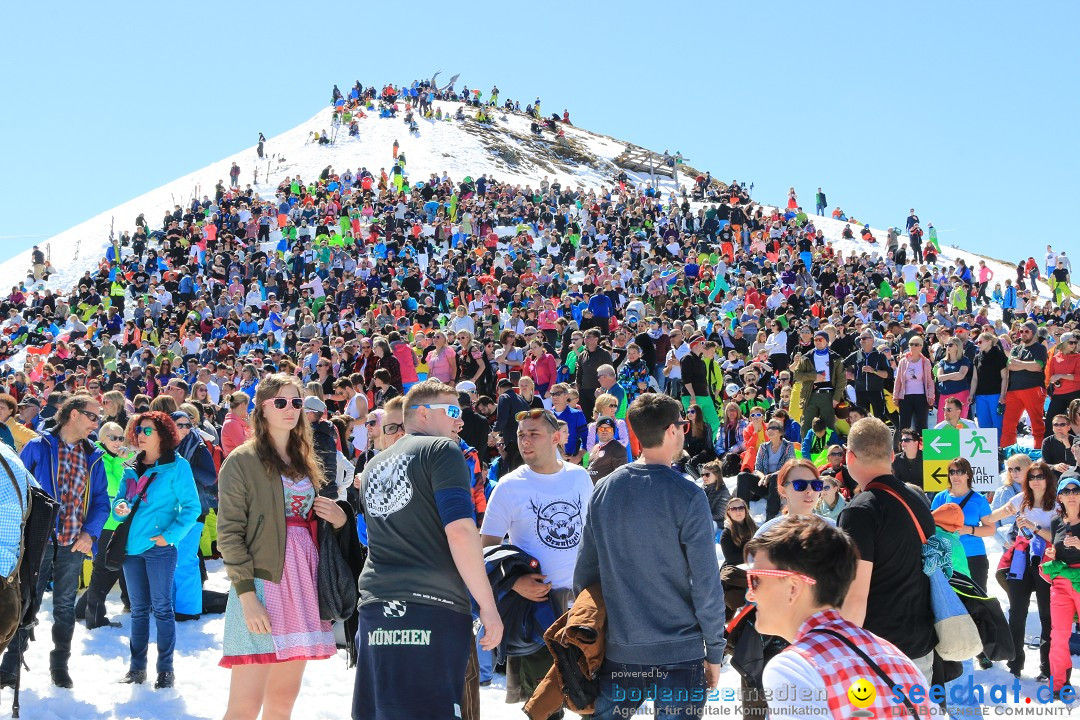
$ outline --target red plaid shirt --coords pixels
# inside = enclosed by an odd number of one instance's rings
[[[905,695],[912,684],[918,684],[928,691],[928,682],[912,661],[891,643],[847,621],[833,608],[815,614],[804,622],[790,646],[781,651],[797,653],[820,674],[825,684],[828,705],[835,720],[850,720],[852,712],[857,709],[848,698],[848,690],[857,679],[865,679],[875,686],[876,694],[873,704],[866,708],[876,718],[911,718],[903,703],[895,703],[892,688],[888,687],[875,671],[846,644],[832,635],[811,631],[818,628],[827,629],[842,635],[877,663],[894,684],[905,688]],[[934,711],[924,698],[922,702],[912,702],[918,713],[927,717]]]
[[[57,544],[62,547],[75,542],[83,528],[84,498],[89,480],[86,459],[80,442],[70,447],[60,440],[58,452],[56,472],[56,490],[59,507]]]

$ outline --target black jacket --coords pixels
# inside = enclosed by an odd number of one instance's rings
[[[512,590],[514,583],[523,576],[541,572],[540,562],[514,545],[504,544],[485,548],[484,555],[488,576],[497,604],[497,608],[504,625],[503,639],[495,652],[498,661],[507,656],[527,656],[545,646],[543,634],[555,621],[559,615],[550,601],[534,602]]]
[[[323,419],[312,424],[314,442],[316,454],[323,468],[326,482],[319,495],[335,499],[339,496],[336,481],[337,455],[337,430],[333,424]]]

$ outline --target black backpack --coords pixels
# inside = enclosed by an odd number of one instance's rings
[[[39,487],[29,486],[29,510],[24,523],[22,541],[22,551],[19,569],[21,611],[19,629],[27,632],[37,624],[36,616],[40,607],[41,598],[36,591],[41,563],[55,529],[56,518],[59,510],[59,504]],[[22,663],[21,642],[17,639],[19,651],[12,714],[13,718],[19,718],[19,688]],[[18,487],[14,472],[4,455],[0,452],[0,462],[7,473],[12,483]]]

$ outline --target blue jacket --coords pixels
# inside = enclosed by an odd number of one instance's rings
[[[158,463],[145,469],[145,474],[156,473],[131,521],[127,547],[127,555],[139,555],[155,545],[151,538],[160,535],[171,545],[175,546],[196,523],[200,514],[201,506],[190,465],[184,458],[174,454],[162,457]],[[125,484],[115,502],[125,501],[130,508],[134,502],[136,485],[140,477],[134,469],[126,468],[124,478]]]
[[[96,539],[101,533],[103,526],[109,515],[109,505],[108,482],[102,458],[103,451],[85,439],[82,443],[84,455],[88,458],[89,472],[89,480],[82,500],[83,510],[83,530]],[[28,471],[32,474],[43,490],[51,497],[57,499],[55,480],[60,438],[51,432],[47,431],[37,437],[27,442],[20,454],[20,458]]]

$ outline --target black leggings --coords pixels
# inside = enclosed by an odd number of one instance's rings
[[[899,430],[910,428],[920,431],[927,429],[929,407],[926,396],[922,394],[916,395],[905,395],[899,402]]]
[[[1049,675],[1050,671],[1049,657],[1051,621],[1050,600],[1050,586],[1040,575],[1036,567],[1029,564],[1022,578],[1007,580],[1007,588],[1009,603],[1009,612],[1008,619],[1015,650],[1014,659],[1008,663],[1008,670],[1013,673],[1020,673],[1025,667],[1025,628],[1030,606],[1031,594],[1035,593],[1040,622],[1040,640],[1039,644],[1040,672]]]

